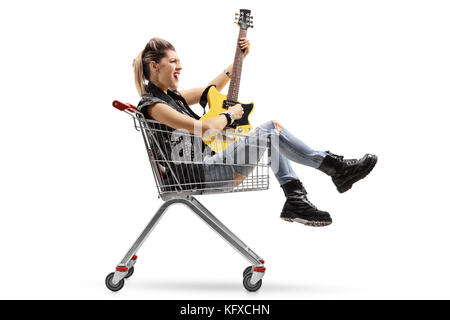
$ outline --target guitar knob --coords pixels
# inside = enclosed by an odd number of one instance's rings
[[[243,128],[239,127],[238,130],[239,133],[242,133],[243,132]]]

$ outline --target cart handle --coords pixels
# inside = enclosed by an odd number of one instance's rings
[[[121,111],[127,111],[131,113],[135,113],[137,111],[137,107],[128,103],[123,103],[117,100],[116,100],[112,102],[113,107],[114,107]]]

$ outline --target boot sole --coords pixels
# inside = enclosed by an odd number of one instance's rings
[[[297,222],[303,224],[307,226],[316,227],[322,227],[330,225],[333,222],[331,221],[311,221],[298,218],[293,218],[295,219],[289,218],[280,218],[282,219],[289,222]]]
[[[358,182],[358,181],[363,179],[372,171],[375,166],[377,162],[377,156],[375,155],[373,155],[372,160],[364,175],[359,177],[358,179],[354,179],[349,181],[341,186],[337,187],[337,189],[339,193],[343,193],[351,189],[354,183]]]

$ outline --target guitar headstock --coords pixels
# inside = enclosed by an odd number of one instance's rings
[[[253,28],[253,16],[249,15],[251,14],[251,11],[247,9],[240,9],[240,13],[236,13],[235,16],[235,23],[237,23],[240,27],[240,28],[245,30],[249,28]]]

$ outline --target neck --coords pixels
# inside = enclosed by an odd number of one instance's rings
[[[238,101],[239,88],[240,84],[241,75],[242,67],[244,56],[243,52],[240,48],[239,43],[239,38],[246,37],[247,29],[240,29],[236,47],[235,58],[233,64],[233,66],[231,78],[228,92],[227,99],[233,101]]]
[[[166,94],[167,94],[167,91],[168,87],[167,87],[160,82],[156,79],[150,79],[150,83],[151,82],[160,89]]]

